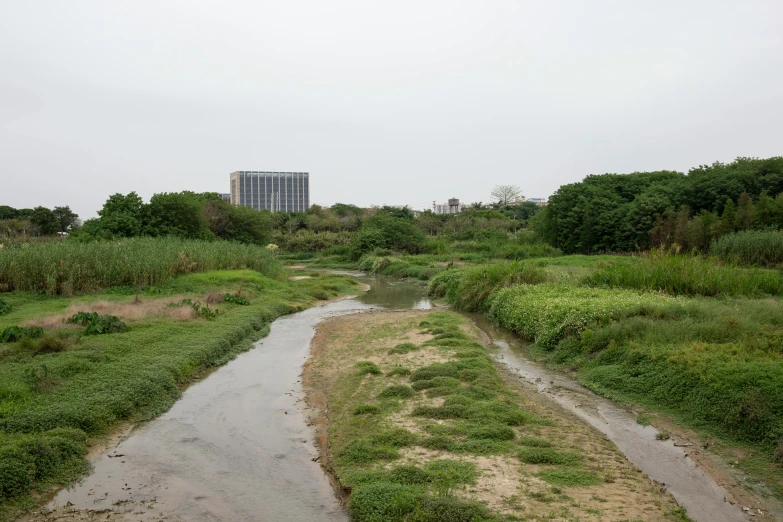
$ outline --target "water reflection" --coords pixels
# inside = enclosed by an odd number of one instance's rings
[[[360,281],[369,285],[371,289],[355,299],[365,304],[382,306],[383,308],[429,310],[434,306],[426,294],[426,286],[385,277],[381,275],[363,275],[357,276]]]

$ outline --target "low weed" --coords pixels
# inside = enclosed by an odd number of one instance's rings
[[[585,487],[599,484],[603,481],[599,476],[591,472],[577,469],[559,468],[553,468],[540,471],[537,476],[548,483],[555,486],[570,487]]]
[[[539,438],[530,436],[521,436],[519,439],[519,443],[524,446],[533,447],[544,448],[548,448],[552,447],[552,443],[544,439]]]
[[[81,310],[66,320],[67,323],[85,326],[85,335],[97,335],[117,333],[122,333],[128,330],[127,325],[116,316],[108,315],[100,315],[95,312],[81,312]]]
[[[361,375],[365,375],[369,374],[374,375],[381,375],[382,373],[378,366],[374,363],[370,361],[360,361],[354,364]]]
[[[362,403],[355,406],[353,410],[353,415],[378,414],[381,412],[381,408],[378,405]]]
[[[0,316],[9,314],[13,307],[4,300],[0,299]]]
[[[530,464],[571,465],[580,462],[581,457],[572,453],[558,451],[552,448],[536,447],[524,447],[519,450],[518,455],[523,462]]]
[[[247,306],[250,305],[250,300],[246,297],[241,295],[226,293],[222,295],[224,302],[235,304],[243,306]]]
[[[648,426],[651,425],[652,421],[652,416],[648,414],[639,414],[636,419],[637,424],[644,426]]]
[[[393,348],[389,350],[388,354],[406,354],[411,352],[416,351],[422,348],[413,343],[407,342],[398,344]]]
[[[43,329],[39,327],[29,327],[9,326],[0,332],[0,343],[13,343],[18,342],[24,339],[36,339],[42,337],[44,333]]]
[[[391,398],[406,399],[414,396],[414,390],[410,386],[404,385],[393,385],[386,388],[380,392],[377,396],[378,399]]]
[[[195,312],[197,316],[210,320],[217,318],[219,314],[219,310],[215,309],[211,309],[208,304],[206,305],[201,305],[201,302],[195,301],[189,298],[185,298],[180,302],[171,306],[190,306]]]
[[[407,376],[411,375],[411,371],[409,368],[401,366],[396,366],[387,372],[386,376]]]

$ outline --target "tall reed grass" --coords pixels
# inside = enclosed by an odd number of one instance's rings
[[[640,257],[633,263],[612,265],[585,277],[582,281],[586,285],[594,287],[611,287],[663,292],[672,295],[697,295],[714,297],[729,296],[741,296],[758,297],[783,295],[783,275],[775,272],[755,269],[745,269],[723,264],[707,257],[692,255],[676,255],[659,252],[654,252],[647,256]]]
[[[281,274],[282,268],[275,255],[265,248],[233,242],[212,242],[169,238],[133,238],[116,241],[82,243],[65,241],[0,248],[0,291],[34,291],[52,295],[69,295],[93,291],[114,286],[150,286],[160,284],[178,275],[209,270],[250,268],[274,279]]]
[[[776,231],[743,231],[722,236],[711,243],[711,253],[722,260],[748,266],[762,266],[771,267],[783,265],[783,233]]]

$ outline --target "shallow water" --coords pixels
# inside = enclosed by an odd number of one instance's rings
[[[130,436],[109,452],[95,459],[93,474],[76,487],[59,492],[49,507],[62,506],[69,502],[79,509],[126,511],[126,518],[139,520],[238,521],[348,521],[324,471],[313,459],[318,455],[300,405],[303,398],[300,374],[317,324],[328,317],[365,311],[375,308],[430,309],[432,305],[421,286],[379,276],[348,272],[371,286],[369,291],[355,298],[330,303],[278,319],[272,324],[270,335],[256,343],[255,347],[209,375],[206,379],[188,388],[168,413],[135,429]],[[493,340],[494,355],[564,407],[607,435],[636,466],[667,487],[694,520],[715,522],[747,520],[738,507],[723,502],[724,491],[672,442],[655,441],[656,429],[638,425],[631,414],[602,399],[564,375],[548,370],[524,357],[522,341],[512,333],[495,327],[484,316],[468,315]]]

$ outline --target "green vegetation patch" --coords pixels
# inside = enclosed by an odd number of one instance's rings
[[[410,386],[404,385],[393,385],[386,388],[377,395],[377,398],[381,399],[388,398],[394,398],[405,399],[410,398],[414,396],[414,390]]]
[[[409,368],[401,366],[396,366],[387,372],[386,376],[407,376],[411,375],[411,371]]]
[[[783,265],[783,234],[778,230],[756,230],[754,231],[742,231],[722,236],[713,241],[710,247],[710,252],[721,260],[741,265],[750,266],[778,267]]]
[[[375,375],[381,375],[382,373],[379,367],[374,363],[370,361],[358,361],[355,365],[360,375],[368,375],[366,374]]]
[[[513,263],[485,264],[473,267],[454,270],[440,274],[431,281],[427,292],[432,296],[440,298],[445,297],[451,305],[460,310],[473,311],[486,311],[490,305],[489,297],[500,289],[521,284],[537,284],[545,282],[549,279],[547,272],[531,263],[512,262]]]
[[[421,349],[421,347],[413,343],[407,342],[398,344],[393,348],[389,350],[388,354],[406,354],[411,352],[416,351]]]
[[[355,406],[353,410],[353,414],[356,415],[373,414],[377,414],[381,412],[380,406],[372,404],[367,404],[363,403]]]
[[[30,327],[10,326],[0,331],[0,342],[5,343],[14,343],[26,339],[36,339],[42,337],[44,333],[43,329],[39,327]]]
[[[10,304],[9,304],[4,300],[0,299],[0,316],[5,315],[6,315],[11,312],[12,308]]]
[[[518,455],[523,462],[530,464],[543,464],[566,465],[570,465],[578,463],[581,459],[578,455],[571,453],[558,451],[549,447],[524,447],[519,450]]]
[[[95,312],[81,312],[81,310],[66,320],[66,323],[85,326],[85,335],[97,335],[117,333],[122,333],[128,330],[127,325],[116,316],[108,315],[100,315]]]
[[[112,287],[131,287],[160,285],[178,275],[215,270],[251,269],[274,279],[283,275],[280,263],[271,251],[262,247],[235,242],[188,240],[171,237],[137,237],[111,241],[95,241],[91,242],[61,241],[32,244],[23,247],[0,248],[0,287],[10,291],[22,291],[43,292],[48,295],[70,295],[97,291]]]
[[[548,483],[555,486],[574,487],[583,487],[595,485],[602,483],[603,481],[599,476],[591,472],[577,469],[561,468],[545,469],[536,475]]]
[[[537,343],[541,348],[553,348],[559,340],[570,335],[578,335],[590,325],[603,324],[626,317],[637,316],[649,316],[658,317],[670,315],[679,303],[675,299],[655,294],[642,294],[629,290],[586,288],[555,284],[523,285],[500,290],[493,299],[489,314],[502,325]]]
[[[551,442],[547,440],[541,438],[529,436],[519,436],[519,443],[524,446],[532,447],[545,448],[549,448],[553,446]]]
[[[597,271],[584,278],[584,283],[590,286],[634,289],[638,290],[663,292],[670,295],[696,295],[713,297],[728,296],[741,296],[758,297],[783,295],[783,274],[775,271],[739,268],[717,262],[707,257],[696,255],[669,255],[659,251],[652,254],[639,257],[635,263],[613,265]]]

